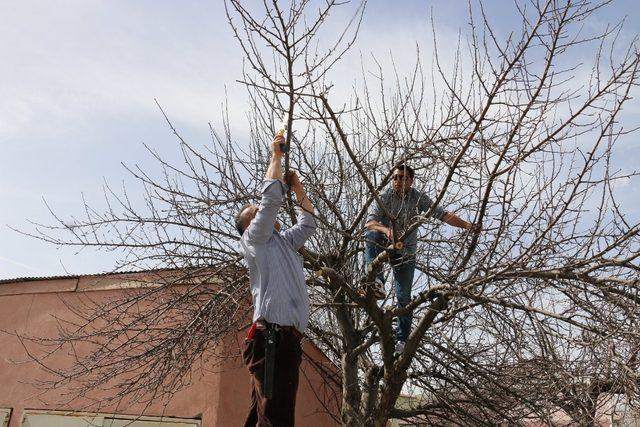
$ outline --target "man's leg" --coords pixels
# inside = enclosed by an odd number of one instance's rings
[[[388,239],[382,233],[371,230],[365,231],[365,270],[369,271],[368,268],[371,263],[385,248],[388,244]],[[385,278],[382,269],[380,269],[376,276],[384,284]]]
[[[251,427],[256,426],[258,422],[257,409],[258,402],[257,400],[258,398],[256,394],[255,389],[257,387],[254,383],[254,378],[252,374],[251,381],[252,390],[251,399],[251,404],[249,413],[245,421],[244,427]]]
[[[273,425],[286,427],[295,425],[295,412],[296,398],[299,381],[299,370],[302,354],[299,336],[288,330],[282,330],[279,334],[275,363],[274,388],[273,398],[268,400],[266,407],[266,416]]]
[[[300,339],[289,331],[279,331],[276,353],[273,396],[270,400],[265,398],[263,392],[263,383],[265,363],[264,354],[264,349],[266,330],[257,330],[253,339],[246,342],[243,358],[251,374],[252,396],[251,409],[245,423],[245,427],[288,426],[293,426],[295,421],[295,407],[299,376],[299,367],[301,360],[301,354]]]
[[[393,261],[394,277],[394,282],[398,307],[405,307],[411,300],[411,293],[415,269],[415,258],[411,253]],[[410,334],[412,318],[411,314],[399,316],[398,323],[398,327],[396,330],[396,341],[406,341]]]
[[[252,388],[250,409],[244,425],[246,427],[253,427],[261,425],[259,420],[264,419],[264,409],[262,404],[263,400],[263,393],[264,361],[264,336],[262,330],[256,330],[252,338],[245,340],[243,355],[243,359],[251,375],[251,388]]]
[[[365,234],[365,274],[368,274],[370,265],[383,250],[389,245],[389,241],[385,235],[379,232],[371,230],[368,230]],[[386,295],[384,287],[385,280],[385,276],[382,268],[379,268],[375,278],[375,283],[365,283],[365,289],[370,286],[376,299],[384,299]]]

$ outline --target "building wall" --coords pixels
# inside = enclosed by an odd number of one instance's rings
[[[204,427],[242,425],[248,409],[250,400],[249,375],[240,358],[240,344],[244,339],[243,332],[225,342],[226,352],[236,353],[238,357],[226,359],[222,365],[205,366],[201,373],[194,374],[190,385],[177,393],[167,406],[159,402],[145,409],[140,405],[125,407],[92,409],[87,400],[79,399],[64,404],[65,386],[55,390],[40,390],[34,386],[34,381],[48,378],[46,373],[28,358],[20,341],[14,334],[41,337],[55,337],[58,331],[54,317],[68,318],[70,314],[66,304],[75,304],[89,291],[93,300],[108,299],[132,284],[130,277],[85,276],[85,277],[56,280],[43,280],[0,284],[0,332],[0,357],[0,409],[5,408],[12,410],[8,427],[20,427],[24,410],[79,410],[104,413],[114,412],[133,415],[166,416],[201,420]],[[305,342],[302,348],[309,359],[303,362],[296,409],[297,424],[303,426],[330,426],[336,424],[317,397],[330,395],[334,390],[327,391],[325,377],[312,367],[320,362],[326,369],[331,369],[331,365],[311,342]],[[67,353],[58,351],[47,362],[56,366],[65,366],[72,360]],[[335,414],[335,404],[332,408]]]

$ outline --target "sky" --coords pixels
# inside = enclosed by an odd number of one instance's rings
[[[63,218],[83,214],[82,196],[95,206],[103,206],[102,191],[105,182],[117,186],[131,182],[121,163],[152,168],[153,161],[143,147],[143,143],[169,157],[177,154],[177,144],[154,102],[156,98],[187,140],[205,145],[209,138],[208,122],[218,127],[225,95],[229,101],[231,126],[238,134],[245,133],[246,95],[238,82],[242,71],[242,56],[227,22],[222,1],[114,0],[58,0],[54,1],[0,0],[0,203],[0,278],[109,272],[116,255],[56,247],[13,231],[10,227],[30,232],[35,230],[29,221],[51,224],[54,220],[44,204],[44,200]],[[454,39],[467,22],[465,0],[386,1],[370,0],[368,4],[357,43],[343,62],[343,71],[359,65],[360,55],[385,57],[391,52],[401,64],[413,54],[415,43],[427,44],[431,37],[429,22],[432,13],[442,39]],[[629,14],[624,36],[630,38],[640,31],[640,15],[633,0],[618,1],[601,12],[596,23],[615,22]],[[497,29],[507,31],[512,16],[506,0],[497,0],[489,5]],[[623,168],[635,163],[640,151],[636,138],[630,138],[618,148],[617,158]],[[638,182],[631,182],[625,196],[626,205],[637,213]],[[622,118],[639,124],[640,103],[631,101]],[[346,74],[342,85],[351,85],[359,76]]]

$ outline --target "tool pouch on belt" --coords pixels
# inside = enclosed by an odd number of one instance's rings
[[[277,326],[268,323],[266,331],[265,348],[265,366],[263,387],[264,387],[263,393],[266,399],[272,398],[274,381],[275,361],[276,356]]]

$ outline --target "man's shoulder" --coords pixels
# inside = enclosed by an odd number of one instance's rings
[[[277,235],[277,230],[273,229],[271,234],[266,241],[257,241],[253,240],[249,237],[250,235],[249,229],[247,229],[240,239],[240,244],[241,248],[245,249],[261,247],[269,244],[269,242],[273,240],[274,236]]]
[[[411,192],[412,192],[411,196],[416,199],[419,200],[425,200],[430,201],[431,199],[425,191],[419,190],[415,188],[411,188]]]
[[[380,193],[381,198],[384,200],[386,200],[392,197],[394,193],[393,189],[389,187],[388,186],[385,190]]]

